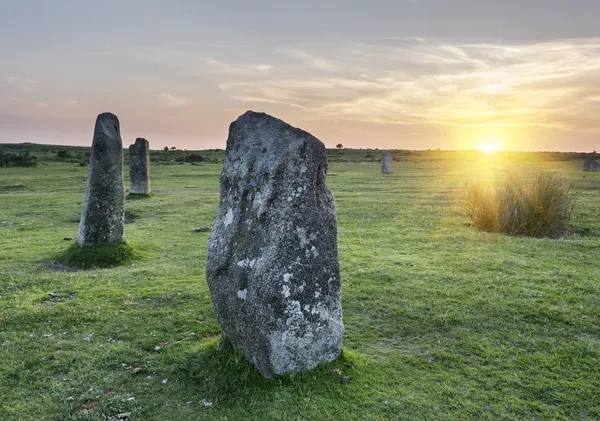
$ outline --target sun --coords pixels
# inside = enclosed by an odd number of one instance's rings
[[[488,153],[491,153],[497,151],[501,149],[500,145],[497,143],[481,143],[477,148],[477,150]]]

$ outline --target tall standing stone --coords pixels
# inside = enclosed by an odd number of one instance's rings
[[[384,151],[382,157],[382,166],[381,173],[384,174],[392,174],[392,168],[393,156],[391,152],[389,151]]]
[[[593,172],[600,171],[600,164],[594,159],[590,157],[591,158],[587,158],[584,162],[584,171],[589,171]]]
[[[130,185],[129,192],[135,194],[142,194],[146,195],[150,194],[150,166],[149,143],[145,138],[137,138],[134,144],[129,146],[129,163]]]
[[[264,377],[310,369],[322,362],[334,360],[340,354],[344,329],[342,321],[340,268],[338,260],[336,212],[333,196],[325,184],[327,167],[325,146],[315,137],[267,114],[248,111],[230,125],[225,161],[220,178],[220,200],[214,228],[209,238],[206,274],[214,311],[226,337],[234,347],[242,348],[246,356]]]
[[[125,191],[123,177],[123,162],[122,145],[119,122],[116,116],[110,113],[103,113],[97,117],[92,145],[87,183],[79,229],[78,242],[81,247],[93,247],[108,244],[120,243],[123,238],[124,210],[124,199]]]

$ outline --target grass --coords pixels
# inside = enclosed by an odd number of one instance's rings
[[[572,231],[569,226],[575,203],[575,196],[572,191],[571,185],[560,175],[551,173],[539,173],[532,177],[521,179],[517,177],[510,177],[505,181],[495,185],[489,185],[478,183],[469,183],[467,190],[466,210],[472,220],[472,226],[487,231],[541,238],[546,237],[557,238],[568,234]]]
[[[127,264],[131,264],[136,254],[133,248],[126,240],[118,244],[109,244],[96,247],[81,247],[76,243],[71,245],[68,249],[56,256],[54,260],[69,267],[85,269],[98,268],[107,268]]]
[[[49,270],[40,265],[65,247],[64,236],[76,237],[87,171],[76,163],[50,162],[37,168],[0,168],[0,185],[22,184],[25,188],[0,191],[0,420],[101,420],[131,411],[131,420],[335,420],[596,420],[600,418],[600,225],[600,173],[582,173],[582,161],[482,161],[470,158],[435,161],[412,159],[394,163],[394,174],[383,177],[378,163],[331,163],[328,183],[337,200],[345,327],[344,354],[339,360],[308,373],[266,381],[239,354],[222,343],[219,326],[214,319],[204,273],[208,233],[192,233],[194,226],[212,226],[218,199],[219,164],[152,166],[152,186],[156,195],[152,200],[126,201],[127,210],[138,217],[125,227],[126,237],[145,257],[131,265],[71,272]],[[464,184],[474,180],[489,183],[504,182],[510,172],[524,178],[551,169],[568,179],[579,198],[571,224],[576,233],[559,239],[514,237],[468,228],[470,218],[463,212]],[[341,384],[340,374],[352,376],[348,384]]]

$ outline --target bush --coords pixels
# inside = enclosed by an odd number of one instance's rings
[[[11,166],[18,167],[34,167],[38,165],[37,157],[29,154],[29,151],[22,154],[5,153],[0,150],[0,167],[7,167]]]
[[[575,200],[571,185],[558,175],[547,173],[541,173],[534,176],[533,180],[524,180],[510,176],[507,182],[494,186],[470,183],[467,187],[466,211],[472,220],[472,226],[487,231],[505,233],[511,235],[537,237],[535,238],[548,237],[556,238],[570,233],[569,222],[572,216]]]
[[[66,150],[62,150],[57,152],[56,157],[63,159],[68,159],[72,158],[72,154]]]

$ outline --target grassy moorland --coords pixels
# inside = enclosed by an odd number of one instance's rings
[[[73,243],[63,238],[76,236],[87,171],[78,158],[54,159],[54,153],[42,152],[37,168],[0,168],[0,420],[103,420],[130,412],[129,420],[398,420],[600,420],[600,173],[582,173],[582,160],[563,155],[451,153],[445,156],[400,153],[391,176],[380,176],[378,162],[353,162],[351,151],[332,151],[328,183],[337,201],[345,331],[343,357],[308,373],[264,381],[243,358],[220,341],[220,328],[213,317],[204,271],[208,233],[191,232],[194,227],[212,225],[218,199],[218,162],[152,166],[153,198],[127,201],[126,237],[138,254],[133,264],[107,269],[64,271],[49,263]],[[473,230],[461,207],[467,181],[504,180],[509,173],[528,174],[533,170],[552,170],[572,181],[578,200],[573,223],[574,234],[560,239],[530,239]],[[352,376],[347,384],[341,383],[339,374]],[[365,160],[378,161],[377,151]]]

